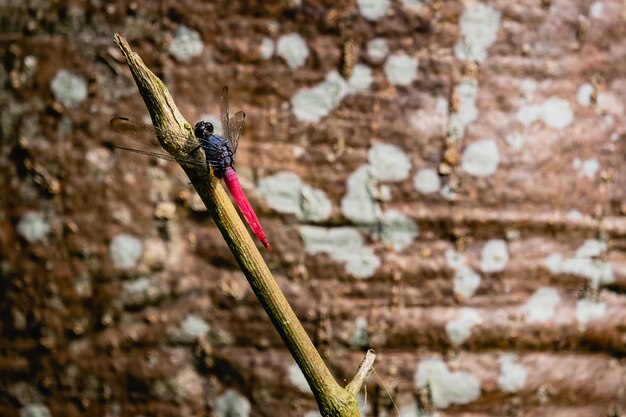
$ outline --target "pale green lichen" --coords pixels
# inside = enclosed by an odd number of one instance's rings
[[[471,175],[479,177],[484,177],[492,175],[496,172],[500,161],[500,155],[497,146],[493,140],[482,139],[472,143],[463,152],[461,165],[464,171]]]
[[[305,244],[306,251],[311,254],[322,253],[326,253],[332,258],[340,262],[344,263],[347,271],[357,277],[364,278],[371,277],[380,265],[380,260],[375,254],[372,248],[364,246],[363,238],[358,230],[349,227],[327,228],[312,226],[300,226],[300,232]]]
[[[87,83],[83,78],[67,70],[60,70],[55,76],[51,84],[51,88],[55,97],[55,99],[67,107],[74,107],[76,106],[85,100],[88,94]]]
[[[481,62],[485,60],[487,56],[487,49],[495,42],[500,24],[501,13],[491,7],[478,3],[467,8],[461,17],[460,21],[461,39],[455,47],[455,54],[459,59],[476,61]]]
[[[204,45],[201,38],[200,33],[181,24],[178,28],[169,47],[169,53],[176,59],[184,62],[200,55],[204,49]]]
[[[513,355],[507,354],[509,355],[504,355],[499,358],[500,366],[500,374],[498,378],[498,384],[503,391],[510,393],[520,391],[524,386],[526,381],[527,373],[524,367],[517,362],[517,358]]]
[[[438,408],[446,408],[454,404],[467,404],[477,399],[480,395],[480,382],[475,376],[467,372],[460,371],[456,372],[451,372],[442,360],[434,358],[429,358],[421,361],[418,365],[417,371],[415,375],[415,383],[418,389],[429,387],[433,405]]]
[[[458,316],[452,320],[448,321],[445,326],[448,337],[454,346],[459,346],[471,336],[471,331],[474,326],[482,323],[482,318],[476,310],[468,308],[464,308],[460,312]]]
[[[509,260],[509,256],[506,242],[498,239],[494,239],[487,241],[483,248],[481,255],[481,269],[485,272],[499,272],[503,270]]]
[[[193,314],[189,314],[191,315],[187,315],[181,324],[181,329],[185,335],[191,338],[196,339],[203,337],[210,329],[209,325],[203,318]]]
[[[404,51],[400,51],[389,56],[384,66],[384,71],[387,79],[391,84],[403,86],[409,86],[417,77],[417,73],[419,65],[418,59],[407,55]]]
[[[395,251],[399,252],[410,246],[418,235],[419,231],[417,224],[409,217],[395,210],[389,210],[383,214],[382,235],[383,242],[391,245]]]
[[[37,212],[27,212],[20,220],[17,225],[17,230],[20,235],[30,243],[36,243],[44,240],[47,235],[50,231],[50,227],[43,215]]]
[[[279,212],[295,214],[299,220],[310,222],[320,222],[329,218],[332,212],[332,204],[323,191],[304,184],[298,175],[291,172],[283,171],[269,177],[264,178],[259,181],[258,192],[264,196],[268,205]]]
[[[369,20],[374,21],[379,19],[385,16],[391,4],[389,0],[357,0],[357,4],[360,12],[362,16]]]
[[[414,187],[422,194],[430,194],[439,191],[441,185],[441,181],[439,175],[435,169],[427,168],[418,171],[413,179]]]
[[[581,277],[588,279],[593,287],[597,288],[602,285],[612,283],[614,279],[613,267],[610,263],[597,259],[606,249],[606,242],[599,240],[590,239],[584,242],[582,246],[578,249],[574,257],[566,258],[559,254],[551,254],[545,260],[546,267],[554,274],[566,273]]]
[[[531,323],[538,322],[546,322],[553,318],[556,312],[556,309],[561,300],[557,290],[553,288],[545,287],[540,288],[530,297],[525,306],[527,321]]]
[[[309,54],[309,50],[305,39],[299,33],[292,33],[281,36],[279,39],[276,46],[276,51],[279,56],[285,60],[285,61],[291,69],[296,69],[304,65]]]
[[[462,266],[456,270],[453,280],[453,285],[454,293],[458,296],[460,296],[465,299],[472,297],[481,284],[481,276],[469,267],[467,266]]]
[[[407,178],[411,168],[411,164],[406,152],[399,147],[395,145],[384,143],[376,143],[368,150],[368,160],[370,164],[373,176],[380,181],[388,181],[390,182],[403,180]]]
[[[251,406],[249,400],[234,390],[228,390],[217,399],[215,413],[217,417],[248,417],[250,414]]]
[[[142,241],[135,237],[129,234],[122,233],[115,236],[112,240],[109,247],[111,257],[115,266],[121,269],[127,269],[135,267],[142,253],[143,247]]]

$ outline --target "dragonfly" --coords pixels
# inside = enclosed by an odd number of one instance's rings
[[[223,132],[222,136],[215,134],[213,124],[206,121],[199,121],[194,127],[194,134],[200,144],[190,149],[188,156],[201,149],[205,152],[206,162],[202,162],[192,158],[184,158],[176,157],[166,154],[119,146],[114,146],[119,149],[162,159],[178,161],[181,165],[203,166],[213,170],[214,175],[225,183],[243,216],[250,228],[263,245],[271,252],[272,248],[262,228],[258,218],[244,192],[234,167],[234,160],[245,118],[245,112],[239,111],[229,118],[228,87],[223,87],[220,98],[220,113]],[[116,117],[110,120],[110,125],[114,131],[122,133],[137,141],[158,145],[157,136],[159,135],[183,141],[189,140],[188,138],[124,117]]]

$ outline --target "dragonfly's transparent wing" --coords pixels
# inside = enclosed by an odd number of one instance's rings
[[[171,155],[167,154],[160,153],[125,147],[119,146],[114,146],[115,148],[143,155],[157,158],[170,161],[174,161],[178,162],[182,165],[197,166],[202,167],[206,167],[206,162],[189,158],[177,158]]]
[[[234,154],[236,153],[238,145],[245,118],[245,114],[243,111],[239,111],[234,115],[230,118],[229,123],[230,132],[231,136],[230,141],[231,139],[231,146]]]
[[[230,137],[229,114],[228,89],[226,86],[221,90],[220,105],[220,113],[223,132],[223,137],[230,141]]]
[[[124,117],[116,117],[110,121],[111,128],[117,132],[122,133],[138,142],[145,143],[149,143],[153,145],[159,145],[157,138],[157,133],[176,141],[187,140],[190,138],[183,135],[179,135],[168,131],[161,131],[152,126]],[[115,146],[115,148],[165,160],[176,161],[182,165],[206,167],[206,162],[196,159],[192,157],[188,158],[178,158],[168,154],[161,153],[119,146]],[[191,154],[193,149],[198,149],[197,145],[196,147],[191,146],[188,153]],[[206,159],[210,163],[216,163],[217,161]]]
[[[188,142],[192,135],[176,134],[167,130],[161,130],[147,124],[124,117],[116,117],[110,120],[110,125],[113,130],[119,133],[121,133],[140,143],[148,143],[152,145],[160,146],[157,137],[158,136],[164,137],[173,142]],[[190,144],[188,152],[189,153],[194,149],[194,145]]]
[[[125,117],[116,117],[110,120],[110,126],[115,131],[126,135],[131,138],[143,143],[147,142],[153,145],[159,145],[157,138],[157,132],[154,127]]]

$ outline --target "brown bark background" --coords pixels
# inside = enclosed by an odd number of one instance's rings
[[[0,415],[12,417],[79,416],[281,415],[313,417],[318,409],[303,379],[179,167],[115,150],[112,145],[136,146],[108,130],[108,119],[117,114],[144,120],[148,114],[111,36],[119,31],[168,86],[182,112],[191,122],[217,116],[220,87],[229,85],[232,111],[244,110],[248,116],[237,158],[237,170],[275,251],[264,254],[285,293],[338,380],[349,380],[368,346],[378,352],[376,371],[363,393],[363,416],[397,415],[381,380],[403,415],[617,416],[626,414],[626,239],[625,195],[626,7],[621,1],[458,1],[242,2],[16,2],[0,2],[0,179]]]

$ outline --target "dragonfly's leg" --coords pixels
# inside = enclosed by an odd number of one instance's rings
[[[197,151],[202,147],[202,145],[198,145],[192,149],[189,153],[189,155],[191,155]]]

